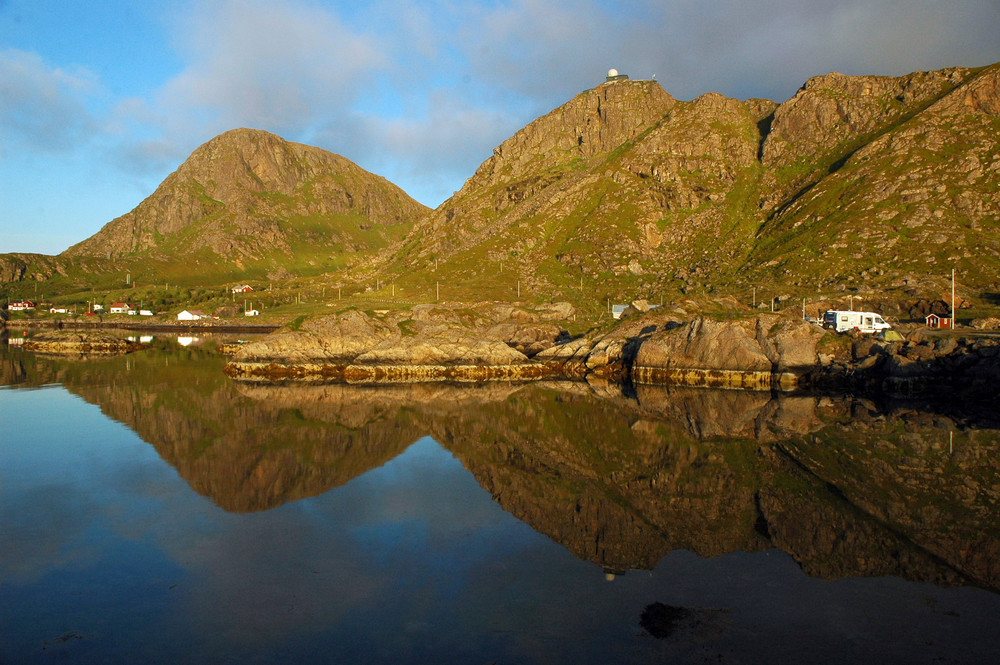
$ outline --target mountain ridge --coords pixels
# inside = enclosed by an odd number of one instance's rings
[[[171,256],[224,257],[233,276],[254,266],[268,274],[332,275],[339,284],[392,280],[410,293],[434,292],[435,283],[447,282],[457,298],[504,299],[523,291],[535,299],[600,302],[662,295],[774,293],[784,298],[820,292],[891,292],[937,297],[949,268],[956,267],[980,295],[1000,291],[1000,63],[980,68],[955,67],[900,76],[849,76],[834,72],[809,78],[790,100],[734,99],[710,92],[689,101],[676,100],[655,81],[613,80],[583,91],[503,140],[454,195],[433,211],[421,206],[392,184],[333,154],[255,130],[230,130],[200,147],[139,206],[57,257],[62,261],[136,258],[170,262]],[[33,274],[17,262],[4,274]],[[231,166],[215,176],[208,166],[220,161]],[[287,226],[304,223],[306,229],[289,235]],[[183,231],[194,224],[202,226],[187,239]]]

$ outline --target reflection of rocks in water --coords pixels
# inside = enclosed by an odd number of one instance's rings
[[[10,349],[7,337],[0,337],[0,386],[15,386],[19,385],[38,386],[53,383],[55,374],[44,363],[40,363],[33,353],[23,353],[18,349]]]
[[[849,414],[872,406],[839,400],[661,389],[654,394],[639,393],[637,403],[620,396],[602,400],[581,392],[569,395],[541,387],[532,387],[431,432],[454,453],[506,510],[586,559],[608,569],[651,568],[669,551],[686,548],[703,556],[780,547],[791,554],[809,574],[830,578],[852,575],[896,575],[938,583],[960,584],[971,580],[995,588],[1000,585],[990,562],[998,561],[993,489],[983,491],[989,481],[999,489],[996,467],[983,468],[974,481],[981,502],[963,505],[952,500],[954,492],[972,492],[970,482],[951,480],[927,484],[914,476],[900,486],[921,499],[913,504],[903,492],[893,505],[908,519],[918,522],[928,513],[967,518],[956,537],[948,537],[949,523],[944,520],[925,532],[901,529],[900,519],[872,509],[870,502],[855,500],[841,488],[856,486],[878,496],[880,480],[865,471],[866,464],[853,464],[847,474],[819,476],[809,471],[812,457],[851,460],[867,454],[873,422]],[[909,438],[930,439],[946,434],[930,421],[913,431]],[[874,422],[889,430],[906,428],[908,420],[881,413]],[[934,541],[943,539],[960,558],[948,557]]]
[[[903,405],[888,410],[857,400],[639,386],[633,396],[614,384],[567,383],[361,386],[310,384],[269,385],[233,384],[220,372],[224,360],[208,352],[190,349],[167,354],[158,351],[82,364],[24,357],[21,367],[29,383],[58,381],[136,431],[196,490],[230,511],[261,510],[326,491],[390,460],[426,433],[451,451],[504,509],[577,555],[610,570],[651,569],[670,551],[684,548],[704,556],[781,547],[812,576],[892,575],[940,583],[974,583],[1000,589],[1000,529],[996,517],[1000,494],[1000,445],[997,430],[978,431],[960,417],[916,412]]]
[[[484,402],[500,402],[521,388],[518,384],[492,383],[469,386],[460,386],[444,383],[397,384],[377,385],[352,385],[340,383],[290,383],[284,384],[270,384],[236,383],[236,388],[240,394],[262,404],[301,411],[305,418],[319,422],[337,423],[350,427],[359,427],[371,422],[394,416],[401,408],[442,409],[449,411],[464,410]]]
[[[779,398],[767,392],[727,390],[710,390],[639,385],[634,389],[641,411],[684,427],[688,436],[697,439],[706,439],[719,437],[751,439],[761,441],[770,441],[808,432],[819,425],[815,412],[817,399],[805,396],[783,396]]]
[[[923,561],[943,562],[947,579],[960,575],[990,588],[1000,588],[1000,524],[996,521],[1000,504],[1000,432],[993,430],[963,430],[953,421],[936,415],[909,413],[902,419],[856,409],[825,429],[820,435],[779,443],[779,452],[807,473],[812,486],[833,486],[841,503],[852,507],[878,539],[886,556],[879,561],[869,543],[865,551],[849,555],[865,571],[878,574],[887,561],[899,560],[899,568],[913,570],[914,547]],[[851,512],[841,509],[839,524],[830,516],[807,512],[802,503],[817,505],[801,492],[790,501],[778,502],[781,488],[776,488],[762,503],[781,504],[768,518],[769,524],[783,523],[782,538],[801,542],[808,529],[817,529],[813,544],[823,537],[837,540],[836,548],[850,548],[851,544],[835,532],[849,524]]]
[[[229,380],[221,373],[222,361],[209,352],[185,350],[198,361],[169,365],[170,359],[153,352],[87,364],[58,364],[60,381],[69,390],[98,405],[106,415],[128,425],[178,471],[193,489],[208,497],[224,509],[236,512],[264,510],[298,499],[318,495],[394,458],[421,435],[413,419],[393,413],[386,418],[344,423],[329,416],[321,420],[306,415],[291,401],[274,403],[250,401],[238,394]]]
[[[732,442],[722,446],[699,442],[685,435],[684,423],[651,420],[632,403],[631,409],[585,394],[568,394],[533,385],[502,403],[490,405],[431,434],[452,451],[506,510],[567,547],[577,555],[610,569],[651,568],[669,551],[684,547],[708,557],[737,549],[755,552],[768,544],[752,527],[756,518],[753,473],[745,473],[756,453],[756,443]]]
[[[16,358],[10,354],[4,353],[0,358],[0,386],[16,385],[28,382],[28,376],[23,363],[20,358]]]

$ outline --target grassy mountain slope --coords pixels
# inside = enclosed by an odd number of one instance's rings
[[[337,269],[349,263],[353,255],[375,252],[401,236],[428,210],[391,183],[364,170],[343,157],[312,147],[288,142],[272,134],[258,130],[240,129],[227,132],[202,145],[144,201],[130,212],[108,223],[100,232],[63,252],[64,258],[97,257],[166,278],[193,273],[215,278],[228,274],[235,278],[277,278],[294,274],[316,274]]]
[[[977,70],[958,68],[893,77],[828,75],[811,78],[793,98],[779,105],[765,100],[740,101],[709,93],[689,102],[676,101],[653,81],[615,81],[596,86],[528,125],[498,147],[457,194],[416,225],[383,272],[409,281],[420,293],[446,283],[450,297],[562,299],[589,304],[692,293],[748,295],[753,288],[798,296],[848,289],[934,295],[952,266],[968,276],[965,282],[983,292],[1000,288],[998,169],[998,65]]]
[[[996,290],[1000,268],[1000,64],[966,75],[958,86],[944,84],[942,92],[921,104],[914,114],[898,113],[864,136],[870,139],[832,164],[809,187],[777,209],[760,231],[752,257],[750,277],[790,282],[820,289],[846,283],[868,291],[918,287],[925,282],[943,281],[953,267],[963,276],[963,283],[981,291]]]

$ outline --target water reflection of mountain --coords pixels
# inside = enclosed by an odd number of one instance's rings
[[[395,410],[389,418],[370,411],[360,420],[347,409],[343,413],[311,411],[308,398],[293,404],[254,400],[241,396],[222,371],[225,360],[211,351],[191,348],[166,352],[155,349],[127,356],[79,362],[23,354],[29,371],[29,384],[37,382],[31,376],[44,376],[45,383],[60,382],[66,389],[99,406],[107,416],[129,426],[171,464],[192,488],[226,510],[237,512],[265,510],[287,502],[322,493],[396,457],[421,435],[414,422]]]
[[[809,574],[828,578],[855,575],[893,575],[946,584],[973,583],[1000,590],[1000,526],[996,517],[1000,492],[1000,432],[961,419],[856,400],[646,387],[626,396],[619,387],[573,383],[464,387],[428,384],[383,387],[310,384],[270,385],[233,384],[221,374],[222,360],[206,351],[188,349],[177,353],[146,352],[134,356],[82,363],[36,360],[34,370],[62,384],[134,429],[198,491],[229,511],[261,510],[325,491],[387,461],[427,433],[449,449],[506,510],[583,558],[612,570],[653,567],[667,552],[684,548],[705,556],[778,547],[792,555]]]

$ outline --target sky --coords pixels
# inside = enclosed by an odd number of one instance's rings
[[[980,66],[1000,61],[1000,0],[637,0],[619,3],[608,0],[371,0],[208,0],[138,3],[133,0],[0,0],[0,252],[57,253],[97,232],[106,222],[133,209],[200,144],[229,129],[248,126],[335,152],[397,184],[420,202],[435,208],[454,193],[501,142],[538,117],[603,81],[610,67],[637,79],[654,78],[673,96],[684,101],[712,91],[738,98],[789,99],[810,76],[828,73],[897,75],[952,66]]]

